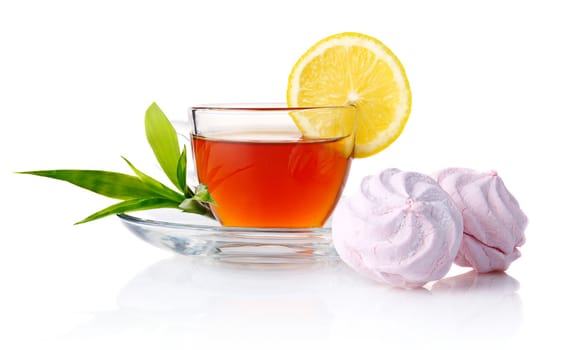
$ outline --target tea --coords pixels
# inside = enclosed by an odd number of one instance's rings
[[[241,133],[230,133],[211,135],[207,137],[193,135],[192,143],[199,181],[207,185],[212,196],[218,204],[213,208],[221,224],[229,226],[258,227],[318,227],[322,226],[334,208],[339,198],[350,167],[351,157],[341,152],[346,141],[343,137],[328,139],[301,139],[296,133],[256,132],[251,134]]]

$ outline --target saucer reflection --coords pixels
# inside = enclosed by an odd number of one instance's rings
[[[91,320],[71,332],[68,337],[74,340],[98,338],[102,335],[136,334],[167,336],[171,339],[192,339],[191,344],[208,344],[212,347],[237,345],[241,340],[257,339],[262,336],[269,341],[283,341],[285,337],[294,341],[298,338],[305,338],[318,347],[323,347],[328,335],[331,315],[322,296],[324,289],[333,285],[333,278],[340,267],[340,263],[319,263],[312,265],[290,265],[254,266],[223,263],[206,259],[178,256],[155,263],[137,275],[122,288],[117,299],[117,309],[110,312],[96,312]]]
[[[331,343],[343,345],[352,338],[380,344],[397,344],[427,347],[428,338],[455,341],[460,338],[483,339],[484,335],[503,338],[514,334],[519,328],[523,316],[518,281],[504,273],[479,275],[471,272],[437,281],[428,289],[407,290],[395,289],[363,279],[340,262],[333,262],[299,266],[252,267],[184,257],[173,257],[153,264],[130,280],[119,292],[116,310],[93,313],[92,319],[70,333],[68,338],[82,338],[105,334],[162,334],[174,338],[189,338],[196,342],[218,342],[222,345],[232,345],[234,339],[254,339],[265,333],[265,339],[278,340],[303,338],[319,347]],[[229,337],[220,337],[223,331]]]

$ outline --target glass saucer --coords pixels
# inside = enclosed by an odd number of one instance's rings
[[[143,240],[157,247],[184,255],[210,257],[228,262],[247,263],[305,263],[337,259],[337,255],[332,244],[330,227],[295,229],[255,228],[233,227],[222,226],[216,221],[197,215],[182,212],[176,209],[155,209],[117,215],[130,231]]]

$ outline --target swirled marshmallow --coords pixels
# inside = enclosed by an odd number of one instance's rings
[[[463,227],[461,214],[445,191],[430,177],[419,173],[388,169],[377,175],[368,176],[363,179],[359,192],[352,196],[343,198],[333,213],[332,232],[334,245],[341,259],[356,271],[375,280],[399,287],[408,288],[420,287],[430,281],[439,279],[447,273],[459,248]]]
[[[495,171],[484,173],[470,169],[460,168],[447,168],[432,175],[440,185],[451,197],[462,214],[464,223],[464,233],[460,249],[454,263],[463,266],[470,266],[481,273],[506,270],[513,261],[520,257],[519,247],[523,245],[525,241],[524,233],[528,220],[514,196],[509,192],[504,183]]]

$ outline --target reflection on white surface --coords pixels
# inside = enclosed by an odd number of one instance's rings
[[[176,257],[156,262],[126,284],[118,296],[116,310],[94,314],[92,319],[70,333],[66,339],[90,338],[95,339],[101,336],[136,333],[140,339],[153,335],[178,341],[181,346],[199,343],[226,345],[265,340],[287,345],[304,341],[306,345],[321,346],[332,343],[342,347],[360,342],[380,342],[387,345],[420,346],[427,348],[429,336],[434,345],[453,345],[463,338],[478,346],[486,345],[490,340],[498,345],[516,333],[522,321],[522,310],[517,281],[505,273],[479,275],[471,272],[441,280],[425,289],[411,290],[394,289],[362,279],[340,263],[334,263],[306,266],[258,267],[226,264],[205,260]]]

